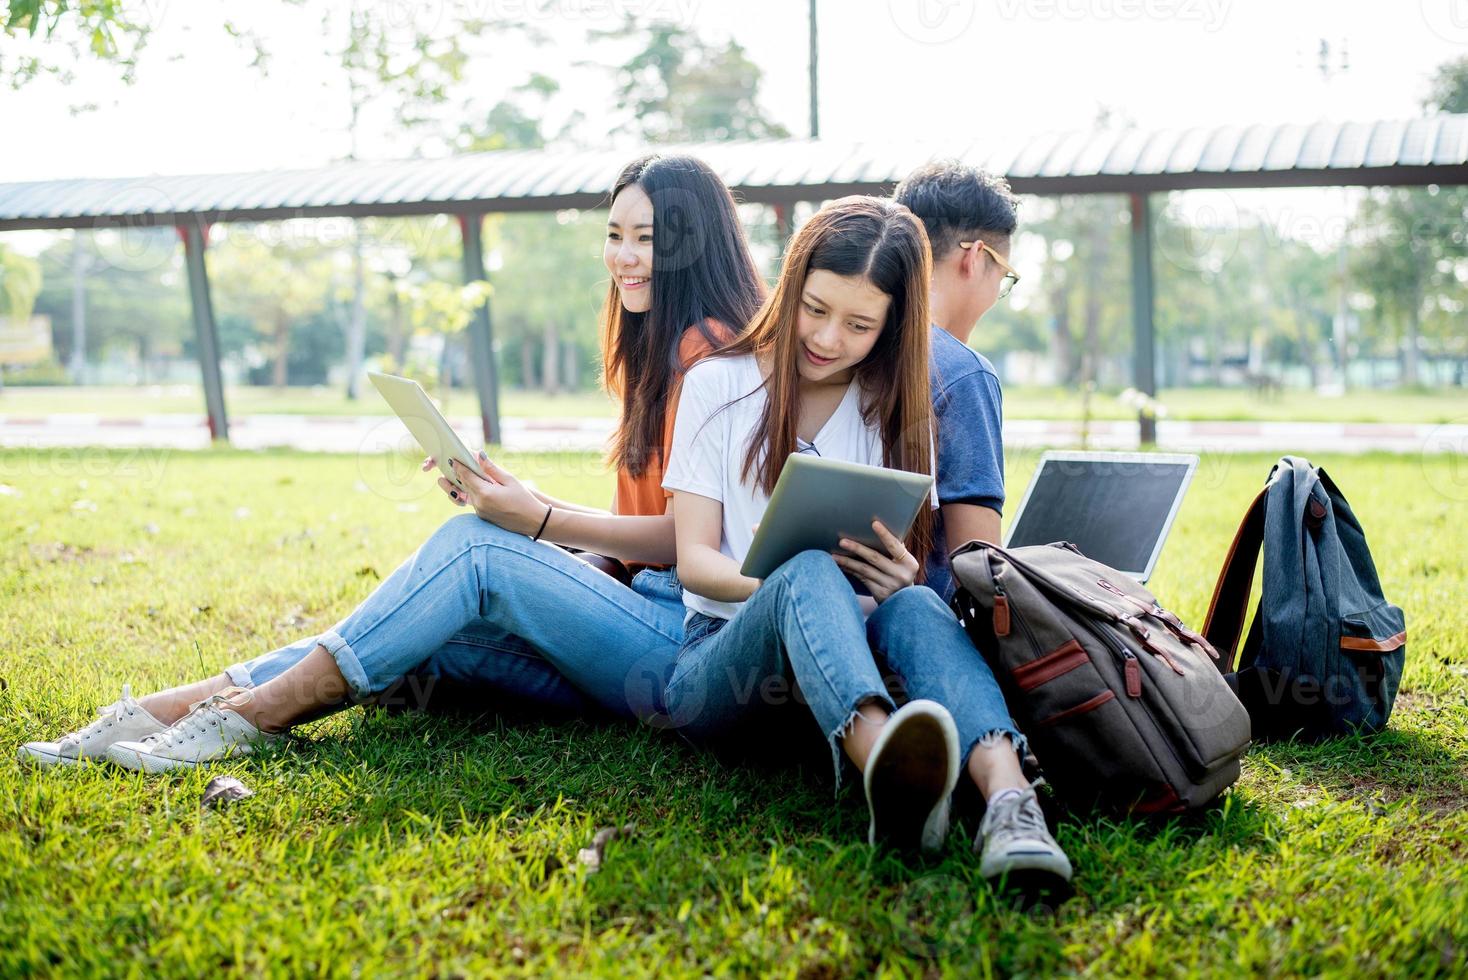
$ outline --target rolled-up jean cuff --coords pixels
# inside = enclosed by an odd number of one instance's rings
[[[370,681],[358,657],[346,640],[337,631],[333,630],[323,634],[317,639],[317,643],[328,651],[333,657],[353,696],[365,699],[376,693],[372,688]]]
[[[233,686],[245,688],[251,688],[255,686],[248,668],[244,663],[238,663],[225,667],[224,672]]]
[[[974,749],[981,746],[990,747],[997,744],[999,740],[1005,738],[1009,739],[1017,754],[1018,759],[1022,768],[1028,749],[1027,739],[1016,730],[1009,728],[996,728],[975,739],[973,743],[967,747],[962,756],[960,766],[960,772],[965,771],[970,757]]]

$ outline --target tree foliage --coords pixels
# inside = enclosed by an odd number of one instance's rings
[[[786,128],[770,119],[758,103],[763,71],[748,58],[742,46],[731,39],[721,44],[706,41],[693,31],[664,21],[641,26],[630,18],[617,30],[592,33],[592,40],[633,45],[635,52],[615,70],[614,102],[627,127],[648,142],[712,141],[782,137],[790,135]]]
[[[29,320],[42,285],[42,275],[39,263],[0,244],[0,316],[6,316],[18,322]]]

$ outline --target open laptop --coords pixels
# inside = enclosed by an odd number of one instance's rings
[[[1198,463],[1197,455],[1144,453],[1051,451],[1044,453],[1017,510],[1005,541],[1006,548],[1065,541],[1073,543],[1083,554],[1145,583],[1151,574]]]

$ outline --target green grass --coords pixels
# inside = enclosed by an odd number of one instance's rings
[[[1451,459],[1377,455],[1323,459],[1367,527],[1388,596],[1407,609],[1410,658],[1391,730],[1375,738],[1253,748],[1224,805],[1195,819],[1133,822],[1079,814],[1063,822],[1059,837],[1077,865],[1077,896],[1052,916],[1016,911],[989,891],[957,834],[941,859],[918,865],[866,849],[860,795],[832,798],[829,771],[727,764],[696,752],[672,736],[625,726],[369,715],[356,708],[303,728],[300,742],[282,753],[178,777],[148,778],[102,768],[33,773],[0,756],[0,976],[65,973],[196,976],[213,973],[482,975],[487,973],[864,975],[1247,974],[1462,975],[1468,938],[1468,657],[1463,473]],[[192,677],[330,626],[452,511],[441,497],[377,460],[289,453],[0,451],[1,509],[0,746],[78,728],[127,681],[137,693]],[[1165,603],[1196,625],[1237,518],[1268,469],[1268,456],[1205,457],[1152,584]],[[611,491],[593,456],[505,458],[552,493],[600,503]],[[199,796],[211,774],[238,775],[257,795],[219,811],[200,811]],[[609,844],[603,869],[591,875],[575,860],[599,827],[632,823],[633,835]],[[1022,488],[1036,457],[1011,459],[1010,486]]]
[[[1468,420],[1468,390],[1412,391],[1353,391],[1345,398],[1324,398],[1292,389],[1267,400],[1245,389],[1168,389],[1158,395],[1172,419],[1267,421],[1346,421],[1434,424]],[[113,417],[160,413],[204,414],[203,392],[195,386],[144,386],[140,387],[10,388],[0,394],[0,414],[24,416],[69,412],[89,412]],[[231,417],[267,414],[342,415],[382,414],[385,410],[374,391],[367,390],[358,402],[350,402],[335,388],[294,388],[234,387],[227,390],[226,403]],[[505,417],[534,419],[614,416],[614,405],[598,390],[555,395],[511,389],[502,394],[501,411]],[[1012,419],[1079,420],[1082,412],[1081,396],[1072,389],[1006,386],[1005,415]],[[1133,419],[1136,413],[1110,392],[1094,395],[1090,412],[1096,419]],[[477,396],[466,390],[454,390],[448,396],[446,414],[472,417],[478,413]]]

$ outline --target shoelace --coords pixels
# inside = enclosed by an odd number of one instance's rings
[[[84,728],[76,732],[63,736],[57,743],[59,749],[78,747],[98,735],[105,729],[114,725],[120,717],[133,715],[137,712],[131,705],[130,685],[124,684],[121,697],[117,702],[97,708],[98,717]]]
[[[1038,805],[1028,793],[1000,801],[996,806],[992,815],[993,821],[986,830],[986,835],[1002,840],[1018,837],[1048,836],[1048,827]]]
[[[254,694],[250,690],[237,688],[230,691],[220,692],[192,705],[190,712],[165,731],[149,736],[143,740],[146,745],[172,745],[195,739],[212,727],[218,727],[224,722],[224,712],[220,705],[239,707],[249,702]]]

